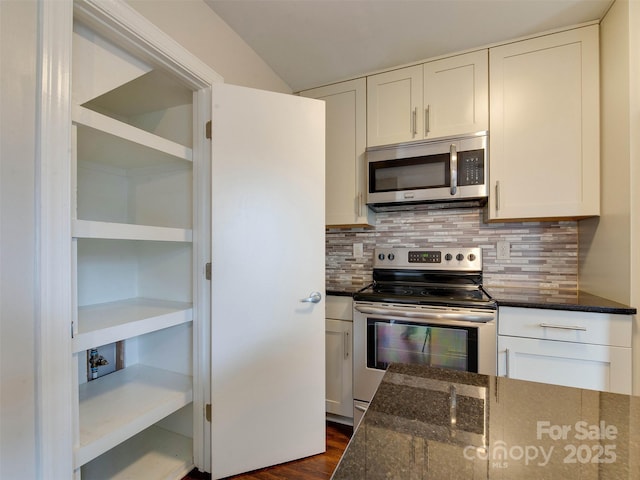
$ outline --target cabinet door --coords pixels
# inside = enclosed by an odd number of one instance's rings
[[[327,413],[348,417],[353,417],[352,372],[352,322],[326,318],[326,325],[326,409]]]
[[[325,213],[327,226],[343,226],[372,225],[375,221],[374,215],[366,205],[366,172],[365,167],[366,129],[366,79],[360,79],[339,83],[302,92],[301,96],[323,100],[325,104],[326,126],[326,188]]]
[[[488,130],[488,50],[479,51],[431,62],[424,64],[424,138],[433,138],[478,132]]]
[[[373,146],[406,142],[423,138],[423,117],[422,113],[423,97],[423,78],[422,65],[410,67],[391,71],[367,77],[367,146]]]
[[[498,375],[525,380],[581,388],[631,394],[631,348],[617,347],[504,336],[498,336]]]
[[[590,26],[510,44],[490,49],[490,112],[491,124],[490,161],[491,194],[489,200],[489,219],[565,218],[580,218],[599,214],[599,117],[598,26]]]

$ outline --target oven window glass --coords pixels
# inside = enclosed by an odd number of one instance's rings
[[[419,157],[407,159],[373,162],[369,164],[370,174],[370,192],[381,192],[443,187],[449,185],[449,153],[424,157]]]
[[[436,367],[447,368],[464,371],[477,372],[478,366],[478,351],[477,328],[458,326],[425,324],[391,320],[368,318],[367,323],[367,367],[385,370],[390,363],[400,363],[421,364]]]

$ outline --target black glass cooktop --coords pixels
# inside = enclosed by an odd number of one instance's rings
[[[478,273],[451,273],[447,272],[437,273],[412,272],[404,270],[400,271],[374,271],[374,282],[364,289],[354,295],[354,301],[365,301],[425,305],[470,306],[477,308],[495,308],[495,302],[482,287],[482,276]]]

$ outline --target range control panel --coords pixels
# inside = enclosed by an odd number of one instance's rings
[[[440,251],[430,251],[410,250],[408,253],[408,263],[441,263],[442,256]]]
[[[475,247],[473,248],[380,248],[375,250],[373,267],[377,269],[384,268],[397,269],[472,271],[482,271],[482,248]]]

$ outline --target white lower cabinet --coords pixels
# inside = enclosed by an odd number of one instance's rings
[[[326,411],[329,417],[337,421],[350,422],[353,417],[352,352],[353,325],[352,320],[352,297],[327,296],[326,316]]]
[[[632,363],[631,342],[632,317],[628,315],[552,310],[530,308],[500,307],[498,321],[498,375],[538,382],[627,394],[631,394],[631,367]]]

